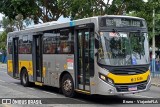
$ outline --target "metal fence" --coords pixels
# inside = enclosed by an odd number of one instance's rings
[[[0,62],[4,63],[8,62],[7,61],[6,51],[2,50],[0,50]]]
[[[152,64],[150,62],[150,69],[152,78],[156,77],[157,79],[157,77],[160,78],[160,63],[156,62],[155,63],[155,71],[153,73],[152,68]]]
[[[160,78],[160,72],[151,72],[151,77],[153,78],[155,77],[158,78],[156,77]]]

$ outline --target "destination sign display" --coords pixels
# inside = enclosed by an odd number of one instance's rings
[[[144,27],[145,25],[144,26],[144,21],[139,19],[125,18],[102,18],[100,22],[100,26],[103,27]]]

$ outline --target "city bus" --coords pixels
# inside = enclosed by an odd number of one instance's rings
[[[77,92],[91,95],[95,94],[104,95],[115,95],[128,94],[146,91],[150,88],[151,84],[151,80],[149,68],[150,60],[149,56],[148,35],[147,26],[145,20],[142,18],[129,16],[111,15],[107,15],[103,16],[98,16],[75,20],[68,22],[64,23],[56,22],[51,22],[44,24],[34,26],[20,31],[16,31],[12,32],[7,35],[7,63],[8,75],[16,79],[19,79],[22,85],[26,87],[33,83],[40,86],[49,86],[56,87],[61,90],[64,95],[68,97],[73,97]]]

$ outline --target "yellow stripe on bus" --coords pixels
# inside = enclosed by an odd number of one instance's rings
[[[74,90],[81,93],[91,94],[89,93],[91,92],[82,90],[76,89]]]
[[[150,71],[149,70],[145,73],[136,75],[115,75],[111,73],[110,72],[107,76],[113,80],[114,82],[115,83],[119,83],[117,84],[125,83],[123,84],[128,83],[135,83],[142,82],[147,80],[149,75],[150,75]]]
[[[13,72],[12,60],[8,60],[7,63],[8,67],[7,65],[8,69],[8,72]]]
[[[33,75],[33,66],[32,61],[27,61],[19,60],[19,72],[20,74],[20,69],[21,71],[22,67],[25,67],[27,69],[28,73],[28,75]],[[13,67],[12,60],[9,60],[7,61],[8,65],[8,72],[13,72]],[[46,75],[46,69],[44,66],[42,72],[43,77],[47,76]]]

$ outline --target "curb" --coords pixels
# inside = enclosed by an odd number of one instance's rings
[[[155,86],[160,87],[160,84],[155,83],[151,83],[151,85]]]
[[[1,69],[8,69],[4,66],[0,66]]]
[[[7,67],[7,64],[1,64],[0,62],[0,67]]]

